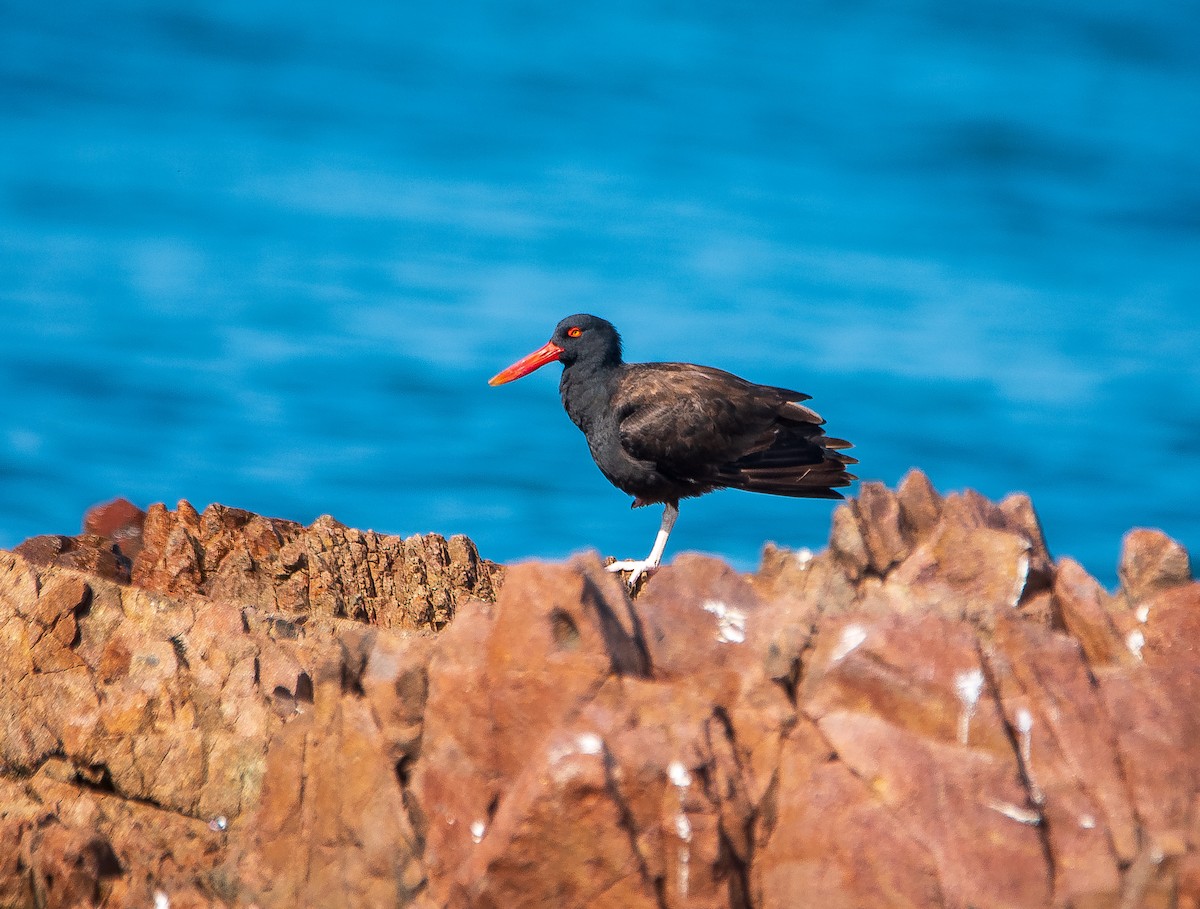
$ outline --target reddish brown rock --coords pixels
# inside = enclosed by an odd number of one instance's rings
[[[1138,831],[1117,745],[1117,733],[1090,676],[1080,645],[1069,637],[1009,617],[996,626],[996,647],[988,651],[988,675],[997,687],[1033,806],[1040,815],[1055,863],[1055,905],[1100,905],[1120,888],[1120,868],[1133,862],[1138,848]]]
[[[1054,598],[1057,612],[1065,629],[1079,642],[1088,661],[1093,667],[1114,663],[1131,663],[1131,655],[1118,627],[1110,597],[1097,581],[1093,578],[1074,560],[1066,558],[1059,563],[1054,586]]]
[[[430,663],[429,704],[422,757],[413,774],[413,795],[425,829],[431,896],[443,903],[464,883],[458,872],[476,851],[478,833],[499,809],[504,782],[513,783],[531,761],[548,760],[552,747],[550,738],[566,720],[582,711],[612,673],[620,678],[643,676],[649,671],[645,647],[620,581],[592,560],[558,568],[528,565],[511,568],[495,607],[467,610],[438,641],[445,644]]]
[[[1047,547],[1040,521],[1029,497],[1024,494],[1013,494],[1006,497],[999,505],[996,523],[1000,529],[1005,529],[1024,537],[1030,544],[1029,587],[1046,588],[1052,580],[1053,560]]]
[[[1071,560],[1052,562],[1028,498],[1014,496],[997,505],[972,492],[940,497],[921,473],[910,473],[895,494],[875,484],[837,511],[827,552],[765,550],[761,571],[746,578],[716,559],[680,555],[646,584],[635,601],[595,558],[509,568],[506,580],[462,538],[386,537],[321,519],[308,528],[219,506],[148,509],[132,586],[63,566],[81,537],[48,544],[43,565],[0,552],[0,906],[225,907],[697,907],[1077,907],[1200,907],[1200,585],[1184,583],[1176,547],[1152,535],[1131,536],[1122,565],[1123,594],[1113,598]],[[95,554],[138,515],[115,508],[110,525],[89,517]]]
[[[902,528],[902,512],[897,494],[890,491],[880,482],[863,482],[852,506],[861,531],[870,568],[878,574],[884,574],[894,565],[900,562],[909,552],[910,540],[905,538]]]
[[[780,756],[778,784],[759,814],[755,828],[756,858],[751,871],[751,905],[768,909],[792,909],[801,898],[809,905],[844,909],[867,906],[883,909],[917,909],[946,905],[934,855],[906,829],[903,818],[875,794],[872,780],[860,778],[831,748],[817,729],[805,721],[787,738]]]
[[[346,617],[381,626],[435,630],[448,623],[459,603],[471,598],[493,599],[503,577],[502,567],[482,559],[470,540],[460,536],[446,539],[434,534],[403,538],[349,529],[326,515],[306,528],[294,522],[261,517],[242,510],[212,504],[201,514],[184,500],[172,511],[158,503],[145,512],[121,498],[89,510],[80,537],[42,536],[25,541],[16,551],[37,565],[68,567],[172,597],[202,595],[218,600],[239,601],[269,610]]]
[[[973,521],[944,516],[931,533],[915,547],[911,555],[888,576],[884,591],[889,612],[899,609],[913,612],[934,611],[951,618],[966,618],[985,625],[995,616],[1017,608],[1024,594],[1030,563],[1030,542],[1024,537],[1010,531],[975,525]],[[948,506],[960,500],[950,497],[946,514],[957,515]]]
[[[854,713],[833,713],[822,720],[819,727],[840,759],[845,761],[856,776],[869,781],[875,796],[899,818],[907,836],[932,856],[945,906],[1046,906],[1051,891],[1051,872],[1037,827],[1026,821],[1027,794],[1013,767],[1012,756],[998,757],[986,751],[944,744],[899,731],[880,718]]]
[[[1054,619],[1050,591],[1054,576],[1039,524],[1026,497],[1013,496],[997,507],[973,491],[941,498],[933,491],[924,475],[911,472],[895,495],[874,484],[866,484],[862,499],[835,510],[829,552],[804,560],[803,566],[789,565],[789,554],[772,551],[758,583],[793,590],[803,571],[804,601],[826,613],[884,614],[934,611],[953,619],[964,618],[985,627],[1008,609],[1018,610],[1044,622]]]
[[[797,721],[792,696],[811,629],[803,624],[806,613],[792,614],[791,601],[765,602],[754,587],[719,560],[685,555],[656,578],[657,585],[635,604],[646,638],[659,702],[667,699],[666,693],[683,683],[700,701],[694,723],[703,730],[696,748],[715,791],[727,793],[724,800],[716,799],[721,835],[738,861],[748,862],[753,846],[748,834],[755,815],[775,779],[784,739]],[[796,665],[787,667],[780,655],[795,654]],[[673,709],[668,701],[660,708],[669,716]]]
[[[846,504],[841,504],[834,510],[829,553],[845,566],[847,575],[856,581],[871,563],[871,555],[868,551],[859,523],[851,506]]]
[[[1186,549],[1160,531],[1138,528],[1128,532],[1124,538],[1118,569],[1122,590],[1130,606],[1135,607],[1158,592],[1189,583],[1192,579],[1190,560]]]
[[[763,677],[759,605],[746,582],[712,559],[687,559],[656,577],[656,587],[630,612],[621,586],[594,561],[578,563],[574,576],[538,566],[513,568],[493,615],[474,614],[479,630],[490,624],[485,691],[514,691],[516,710],[491,709],[490,748],[480,748],[481,723],[453,727],[448,741],[435,707],[443,692],[469,685],[457,669],[449,678],[434,660],[427,736],[470,758],[467,765],[423,754],[413,786],[427,818],[434,793],[453,794],[455,813],[430,823],[426,854],[446,863],[430,867],[432,896],[452,906],[564,905],[579,906],[724,906],[747,897],[753,814],[770,786],[784,734],[794,720],[784,691]],[[558,686],[551,684],[555,665],[571,667]],[[588,650],[604,656],[605,666],[580,661]],[[525,614],[525,628],[510,621],[516,607]],[[530,857],[536,855],[537,874],[530,878]],[[566,652],[554,651],[565,639],[572,642]],[[676,650],[676,638],[691,646]],[[540,585],[560,574],[548,589]]]
[[[850,712],[880,716],[896,727],[929,739],[963,745],[1011,758],[1011,742],[993,693],[986,689],[976,630],[968,623],[928,614],[911,618],[896,616],[867,619],[843,619],[824,623],[808,662],[797,699],[807,715],[819,722],[830,714]]]
[[[223,852],[226,835],[205,823],[94,788],[66,760],[52,759],[22,785],[0,779],[0,801],[6,816],[0,820],[0,847],[5,845],[5,829],[16,834],[15,852],[0,848],[0,855],[13,857],[14,862],[39,869],[33,876],[19,875],[15,889],[4,889],[15,880],[5,873],[4,859],[0,859],[0,898],[8,899],[4,906],[154,906],[156,892],[169,896],[172,906],[197,907],[225,905],[217,862]],[[38,833],[51,824],[60,848],[48,849]],[[61,881],[73,881],[68,893],[63,891]]]
[[[842,562],[829,550],[816,556],[808,549],[792,551],[768,544],[764,549],[760,570],[749,581],[763,600],[777,605],[775,611],[781,624],[774,629],[781,653],[789,661],[798,657],[802,647],[788,646],[788,642],[798,642],[803,645],[816,627],[817,619],[823,614],[833,615],[857,607],[860,597],[858,577],[848,575]]]
[[[89,533],[76,537],[53,535],[39,536],[28,539],[13,550],[34,564],[69,568],[121,583],[129,582],[130,575],[130,561],[113,548],[113,544],[104,538]]]
[[[826,771],[822,778],[837,787],[846,803],[834,810],[855,813],[883,837],[894,863],[882,905],[1044,905],[1050,875],[1037,831],[1027,824],[1028,798],[1006,724],[983,668],[974,625],[928,613],[922,617],[842,619],[822,626],[798,695],[805,714],[815,720],[833,756],[850,770],[848,776]],[[887,878],[878,863],[829,868],[842,896],[828,895],[831,905],[842,905],[847,893],[862,892],[864,869],[870,882]],[[854,833],[848,828],[836,848],[850,849]],[[962,849],[965,842],[988,842],[988,849]],[[802,788],[792,799],[804,799]]]
[[[658,909],[655,880],[630,835],[622,801],[614,796],[613,781],[606,766],[608,757],[601,745],[592,746],[589,738],[581,748],[579,738],[593,733],[581,733],[573,739],[568,737],[545,754],[544,761],[515,781],[494,818],[472,822],[470,836],[477,841],[445,899],[446,905],[487,907],[534,906],[624,907]]]
[[[126,559],[135,560],[142,547],[142,534],[146,513],[124,498],[118,498],[106,503],[95,506],[85,514],[82,530],[84,534],[91,534],[109,540]]]
[[[326,515],[307,528],[293,522],[264,517],[214,504],[199,514],[185,501],[173,513],[160,505],[150,506],[143,531],[143,548],[133,567],[132,583],[169,596],[201,594],[217,599],[250,603],[264,609],[345,617],[385,627],[436,629],[448,623],[460,601],[475,597],[493,599],[502,573],[498,566],[481,559],[473,544],[464,537],[414,536],[406,539],[350,529]]]
[[[243,899],[270,906],[339,905],[352,893],[355,906],[384,907],[410,904],[425,883],[419,840],[407,813],[397,765],[415,746],[403,722],[399,742],[388,719],[398,711],[404,717],[419,716],[424,707],[422,689],[405,681],[407,672],[417,671],[422,654],[414,658],[395,642],[356,641],[357,650],[315,666],[316,686],[306,695],[293,694],[293,712],[271,743],[266,758],[261,799],[245,825],[234,827],[237,848],[226,873],[241,880]],[[384,665],[377,669],[396,681],[392,691],[362,687],[364,668],[377,660]]]
[[[917,470],[911,470],[902,480],[896,493],[901,515],[902,526],[906,536],[910,541],[927,535],[936,523],[941,513],[943,500],[925,474]]]

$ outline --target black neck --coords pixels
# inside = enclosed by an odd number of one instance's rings
[[[611,392],[611,384],[620,365],[619,354],[616,360],[581,360],[564,367],[560,382],[560,394],[565,410],[576,425],[586,433],[589,429],[608,408]]]

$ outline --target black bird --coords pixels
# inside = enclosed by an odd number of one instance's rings
[[[566,412],[585,435],[596,465],[613,485],[634,497],[633,508],[658,502],[665,505],[661,527],[647,559],[618,561],[608,567],[612,571],[630,570],[629,586],[658,566],[678,512],[678,501],[724,487],[784,496],[841,499],[838,489],[857,479],[845,467],[858,461],[840,452],[851,443],[824,435],[821,416],[801,403],[811,396],[784,388],[754,384],[723,370],[683,363],[624,363],[620,337],[612,324],[594,315],[578,314],[561,320],[548,343],[490,379],[491,386],[510,382],[556,360],[564,365],[559,388]]]

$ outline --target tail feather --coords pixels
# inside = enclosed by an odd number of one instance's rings
[[[839,499],[843,497],[835,488],[848,486],[858,477],[845,471],[846,461],[837,455],[828,457],[820,463],[788,467],[740,466],[736,463],[723,468],[717,476],[724,487],[785,496]]]
[[[782,419],[777,422],[758,450],[753,451],[722,467],[718,472],[719,483],[726,487],[784,496],[840,499],[844,497],[835,489],[849,485],[857,478],[846,470],[847,465],[857,463],[857,459],[840,451],[853,446],[844,439],[825,437],[817,422],[793,418],[802,405],[792,404],[780,408]]]

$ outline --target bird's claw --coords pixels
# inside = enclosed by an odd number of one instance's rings
[[[606,566],[606,570],[615,573],[625,571],[632,572],[626,582],[630,589],[635,588],[638,581],[643,575],[648,576],[658,569],[658,561],[642,560],[618,560]]]

